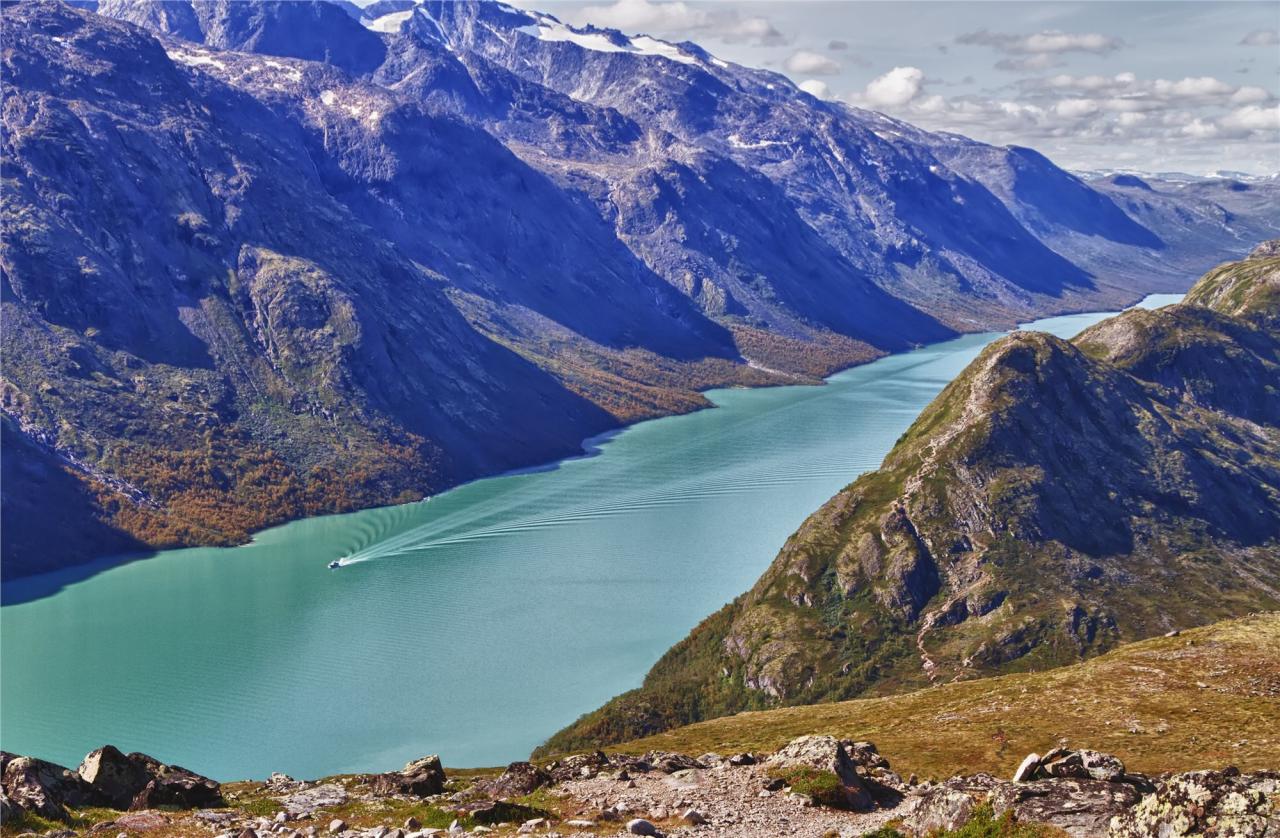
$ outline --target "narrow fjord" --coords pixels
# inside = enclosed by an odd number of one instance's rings
[[[169,551],[143,560],[19,579],[6,584],[0,639],[6,664],[0,703],[6,748],[72,763],[102,740],[160,755],[227,779],[285,771],[300,776],[375,769],[437,750],[457,765],[487,765],[518,759],[575,717],[634,685],[658,656],[702,618],[749,587],[806,515],[860,473],[874,468],[923,407],[999,333],[982,333],[896,355],[837,374],[825,386],[710,391],[716,409],[642,423],[587,446],[595,455],[467,484],[424,502],[299,521],[261,533],[248,546]],[[1108,316],[1081,313],[1038,321],[1031,326],[1067,338]],[[1144,305],[1172,303],[1177,295],[1152,295]]]

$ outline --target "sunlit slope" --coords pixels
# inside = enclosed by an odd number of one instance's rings
[[[1124,642],[1280,605],[1280,340],[1274,291],[1280,260],[1266,244],[1252,258],[1213,270],[1193,288],[1186,303],[1152,311],[1135,309],[1101,322],[1070,341],[1035,332],[1018,332],[990,346],[927,407],[882,463],[839,493],[802,524],[752,590],[711,617],[659,661],[640,689],[624,695],[552,738],[547,748],[559,750],[626,739],[730,712],[888,693],[930,684],[1069,664]]]
[[[1083,663],[1037,673],[1025,673],[944,685],[896,696],[746,713],[692,725],[617,746],[620,751],[640,753],[654,748],[692,754],[774,750],[796,735],[819,733],[874,742],[900,772],[942,778],[961,772],[988,771],[1009,776],[1026,753],[1061,744],[1098,749],[1119,755],[1131,770],[1152,773],[1234,765],[1246,771],[1280,766],[1280,612],[1267,612],[1127,645]]]

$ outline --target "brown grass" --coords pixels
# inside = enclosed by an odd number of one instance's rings
[[[696,724],[618,746],[616,750],[637,753],[657,749],[696,754],[707,752],[773,751],[794,736],[817,733],[874,741],[899,772],[938,778],[979,771],[1010,775],[1027,752],[1043,751],[1057,744],[1103,750],[1120,756],[1131,770],[1152,773],[1234,765],[1246,770],[1280,767],[1280,612],[1269,612],[1131,644],[1090,661],[1047,671],[952,683],[902,695],[746,713]]]

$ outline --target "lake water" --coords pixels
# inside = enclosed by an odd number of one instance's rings
[[[439,753],[447,766],[496,765],[523,758],[552,732],[639,682],[652,663],[697,622],[749,587],[804,518],[858,474],[875,467],[918,413],[997,334],[987,332],[893,356],[832,376],[827,386],[712,391],[717,409],[637,424],[598,444],[596,455],[461,486],[428,502],[295,522],[270,530],[239,549],[185,549],[111,567],[86,579],[73,572],[8,583],[0,619],[0,747],[72,765],[102,743],[139,750],[223,780],[265,776],[276,770],[307,778],[338,772],[388,770],[426,753]],[[1039,320],[1032,327],[1068,337],[1108,315],[1086,314]],[[1177,301],[1178,294],[1145,299],[1148,307]],[[326,563],[349,555],[352,563],[331,572]]]

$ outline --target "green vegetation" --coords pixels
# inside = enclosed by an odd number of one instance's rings
[[[967,823],[958,829],[934,832],[929,838],[1050,838],[1063,835],[1061,831],[1048,826],[1033,824],[1019,824],[1013,818],[1011,812],[1006,812],[1000,817],[995,816],[989,803],[976,808],[972,817]],[[877,830],[866,834],[862,838],[906,838],[906,835],[889,824]]]
[[[751,712],[698,723],[616,746],[619,751],[638,754],[653,750],[699,753],[770,752],[799,735],[817,733],[874,742],[900,773],[935,779],[982,771],[1010,777],[1024,755],[1060,744],[1098,749],[1120,756],[1131,770],[1153,774],[1232,764],[1249,771],[1280,765],[1280,737],[1275,728],[1275,708],[1280,695],[1280,613],[1273,611],[1125,645],[1104,655],[1068,667],[951,683],[900,695]]]
[[[900,693],[930,685],[1069,665],[1143,637],[1280,605],[1280,442],[1280,321],[1271,324],[1272,291],[1280,281],[1280,257],[1264,257],[1215,269],[1188,297],[1204,304],[1128,311],[1091,328],[1071,342],[1036,333],[1017,333],[991,345],[926,408],[875,472],[865,474],[814,513],[788,541],[754,588],[706,620],[658,661],[642,684],[556,734],[534,753],[544,756],[645,737],[678,725],[740,712]]]
[[[811,798],[815,803],[832,808],[846,808],[848,801],[848,794],[838,776],[831,772],[809,767],[800,767],[770,770],[770,775],[784,781],[793,793],[805,795]]]

